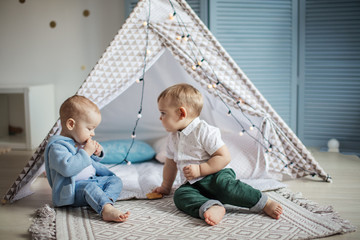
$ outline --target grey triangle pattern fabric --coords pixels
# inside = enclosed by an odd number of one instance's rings
[[[76,94],[86,96],[102,108],[122,93],[138,79],[142,77],[145,63],[147,71],[162,53],[166,47],[194,80],[215,97],[220,97],[229,105],[250,116],[255,116],[263,118],[262,124],[258,127],[264,134],[262,141],[264,154],[269,170],[276,173],[289,175],[294,178],[303,177],[312,173],[319,175],[324,181],[331,181],[329,177],[298,138],[276,112],[207,28],[184,0],[171,1],[176,12],[177,21],[168,19],[173,10],[168,0],[140,0],[137,5],[80,88]],[[59,131],[60,125],[58,121],[38,148],[4,198],[5,201],[12,201],[20,189],[34,178],[34,174],[43,164],[43,154],[48,138]],[[267,139],[271,143],[273,151],[267,152],[268,143],[263,140]],[[144,24],[149,19],[149,23]],[[220,85],[215,84],[220,81]]]
[[[41,167],[43,166],[44,162],[43,154],[47,143],[49,138],[61,130],[60,125],[60,120],[58,120],[49,132],[47,136],[41,143],[32,156],[15,181],[10,188],[4,197],[3,202],[5,203],[8,201],[12,202],[17,199],[19,199],[17,195],[22,188],[27,184],[31,182],[37,176],[36,174]]]

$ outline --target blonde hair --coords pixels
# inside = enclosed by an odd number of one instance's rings
[[[70,97],[63,102],[61,106],[59,111],[61,123],[62,125],[63,126],[69,118],[78,119],[84,117],[84,115],[87,116],[90,111],[95,111],[95,112],[100,114],[100,111],[97,105],[87,98],[83,96],[77,95],[73,95],[75,96]]]
[[[201,93],[194,87],[188,84],[183,83],[181,84],[177,84],[167,88],[159,95],[157,100],[158,102],[162,99],[170,100],[169,101],[170,105],[174,107],[186,107],[191,117],[195,117],[199,116],[202,110],[203,104],[203,98]]]

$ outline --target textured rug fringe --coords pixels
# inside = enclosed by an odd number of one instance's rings
[[[325,216],[327,215],[330,218],[342,226],[342,231],[339,233],[347,233],[356,231],[356,227],[351,224],[350,221],[341,218],[338,212],[334,211],[333,207],[329,205],[327,206],[322,206],[315,202],[302,197],[302,193],[299,192],[295,193],[291,192],[288,188],[282,188],[275,191],[276,192],[280,194],[287,199],[288,199],[302,207],[313,213],[318,214]]]
[[[49,206],[50,205],[45,204],[42,208],[37,209],[35,212],[36,216],[33,218],[32,223],[28,230],[31,234],[32,235],[32,239],[38,240],[47,239],[56,239],[56,213],[54,209]]]

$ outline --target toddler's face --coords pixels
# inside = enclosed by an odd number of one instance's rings
[[[101,120],[101,115],[97,112],[93,111],[89,111],[87,115],[80,116],[76,121],[75,124],[74,128],[72,132],[72,136],[75,141],[80,144],[85,144],[86,141],[94,136],[95,136],[95,128],[100,124]]]
[[[158,108],[160,112],[160,119],[164,128],[169,132],[173,132],[177,131],[181,129],[180,118],[180,113],[179,108],[174,107],[170,106],[169,101],[166,99],[162,98],[158,103]]]

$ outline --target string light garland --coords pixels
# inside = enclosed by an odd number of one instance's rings
[[[145,83],[145,76],[147,61],[147,56],[152,53],[151,52],[148,48],[149,40],[149,30],[150,16],[151,4],[151,0],[149,0],[149,10],[147,20],[142,23],[143,26],[146,27],[146,41],[145,45],[143,65],[144,65],[141,78],[137,79],[135,83],[142,83],[141,97],[140,101],[140,105],[139,109],[133,130],[131,136],[132,141],[125,156],[123,160],[116,164],[115,164],[109,168],[112,168],[124,162],[124,161],[128,164],[126,165],[131,165],[131,161],[127,160],[127,159],[135,141],[136,137],[136,130],[139,122],[142,117],[143,101],[144,97]]]
[[[201,71],[205,76],[208,82],[208,88],[215,92],[216,95],[221,101],[227,109],[227,116],[232,117],[240,127],[239,136],[246,134],[264,148],[264,154],[271,154],[278,159],[284,164],[284,168],[291,168],[302,171],[313,177],[319,174],[315,172],[305,169],[292,161],[286,163],[283,159],[287,159],[284,153],[276,146],[271,143],[269,139],[267,139],[261,130],[245,113],[242,106],[244,104],[251,109],[256,110],[252,105],[244,101],[241,97],[235,96],[231,92],[219,79],[215,71],[209,62],[207,62],[201,50],[193,39],[181,17],[176,11],[174,6],[171,0],[169,0],[173,12],[169,14],[168,20],[172,21],[176,19],[181,31],[181,35],[176,35],[175,39],[186,44],[191,54],[184,52],[192,62],[191,67],[192,71]],[[141,24],[146,28],[146,42],[144,54],[144,65],[142,75],[143,76],[135,81],[138,83],[142,83],[142,88],[140,106],[134,128],[131,135],[132,141],[130,146],[123,160],[111,167],[113,167],[125,161],[128,165],[132,163],[126,159],[127,158],[134,143],[136,136],[136,130],[139,121],[142,117],[142,110],[144,93],[146,61],[148,56],[151,52],[148,48],[149,34],[149,28],[151,28],[150,19],[151,0],[149,0],[149,10],[147,20]],[[229,106],[220,94],[220,92],[224,93],[233,103],[237,107],[248,122],[250,126],[247,130],[240,120],[236,117]],[[264,143],[260,141],[248,132],[252,132],[256,129],[262,136]],[[216,78],[211,77],[204,68],[204,62],[209,69],[210,69],[212,74]],[[279,135],[283,133],[275,127],[275,132]],[[327,174],[326,181],[332,178]],[[199,56],[195,54],[194,50],[198,50]]]

